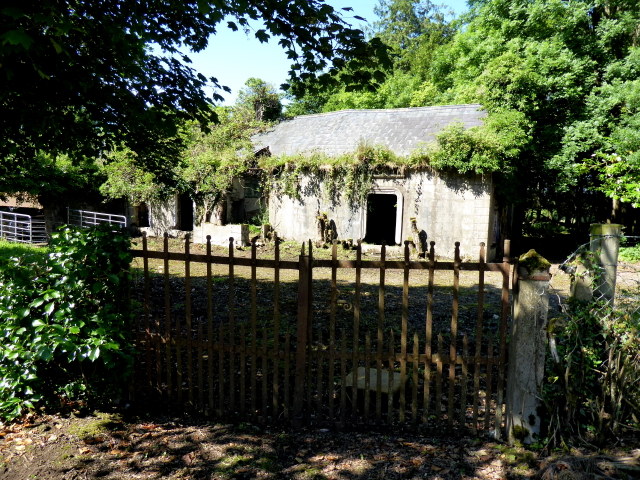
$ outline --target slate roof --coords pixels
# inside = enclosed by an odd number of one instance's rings
[[[308,153],[316,151],[331,155],[337,155],[354,151],[363,142],[369,145],[384,145],[397,155],[403,156],[408,155],[419,147],[434,141],[436,134],[451,123],[461,123],[466,128],[481,125],[486,113],[476,104],[408,108],[371,110],[345,110],[320,114],[301,116],[277,124],[272,130],[252,137],[255,152],[268,147],[272,155]]]

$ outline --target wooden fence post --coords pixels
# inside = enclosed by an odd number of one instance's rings
[[[304,390],[306,367],[307,347],[311,306],[312,261],[311,246],[311,242],[309,242],[309,255],[305,255],[305,247],[303,243],[302,250],[299,260],[298,306],[297,309],[297,325],[296,358],[294,391],[293,408],[293,424],[298,427],[302,422],[302,408],[304,396]]]
[[[519,258],[517,283],[514,287],[514,302],[513,319],[509,349],[509,359],[507,379],[506,410],[506,424],[508,441],[512,444],[517,440],[527,443],[532,443],[540,432],[541,419],[539,415],[540,399],[540,391],[544,376],[544,368],[547,342],[546,331],[549,297],[548,289],[550,278],[550,263],[534,251],[530,251]]]

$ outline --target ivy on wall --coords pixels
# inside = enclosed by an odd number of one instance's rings
[[[436,137],[436,141],[425,145],[406,156],[398,156],[382,145],[360,144],[354,152],[333,156],[318,152],[260,158],[258,164],[267,174],[269,180],[265,186],[290,197],[301,199],[304,193],[324,193],[332,202],[339,203],[343,198],[352,208],[364,204],[373,185],[374,176],[420,169],[429,169],[466,175],[486,175],[506,170],[507,160],[518,153],[521,146],[525,144],[527,133],[522,120],[509,115],[490,116],[482,126],[466,129],[460,124],[454,123],[443,129]],[[303,175],[312,176],[311,184],[302,186]],[[309,191],[303,193],[302,187]]]

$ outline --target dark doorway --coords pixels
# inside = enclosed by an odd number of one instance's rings
[[[397,209],[398,199],[396,194],[369,194],[367,198],[367,213],[365,242],[372,244],[380,244],[395,245],[396,231]]]
[[[178,199],[178,229],[184,231],[193,231],[194,215],[193,202],[188,194],[181,194]]]
[[[150,227],[149,216],[149,211],[147,203],[142,202],[136,207],[137,211],[138,227]]]

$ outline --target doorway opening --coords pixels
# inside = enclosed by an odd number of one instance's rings
[[[192,231],[194,224],[194,213],[193,202],[188,194],[183,193],[179,195],[178,200],[178,229],[184,231]]]
[[[372,193],[368,195],[367,201],[366,233],[363,241],[372,244],[379,244],[394,245],[399,243],[400,232],[399,225],[400,216],[398,215],[399,201],[399,195],[396,193]]]
[[[141,202],[136,208],[136,214],[138,227],[150,227],[150,220],[149,209],[147,203]]]

